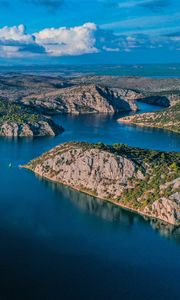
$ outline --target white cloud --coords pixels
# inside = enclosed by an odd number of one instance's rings
[[[64,27],[58,28],[53,28],[45,29],[41,31],[34,34],[37,43],[45,48],[47,54],[53,56],[76,55],[80,55],[90,53],[97,53],[98,49],[95,46],[96,40],[94,35],[97,30],[97,26],[93,23],[85,23],[85,25],[68,28]]]
[[[38,55],[58,56],[75,55],[79,55],[91,53],[97,53],[99,50],[95,47],[96,41],[95,34],[98,29],[95,23],[85,23],[85,25],[68,28],[64,27],[56,28],[47,28],[33,34],[28,34],[26,33],[24,25],[15,26],[11,27],[6,26],[0,29],[0,57],[23,57]]]
[[[176,42],[180,42],[180,36],[178,35],[176,36],[170,36],[170,40]]]
[[[116,47],[117,48],[106,47],[108,46],[103,46],[103,50],[109,52],[119,52],[120,50],[120,48]]]
[[[178,31],[172,32],[169,30],[157,32],[155,29],[147,29],[143,31],[130,30],[122,33],[116,34],[111,30],[99,28],[95,23],[85,23],[84,25],[67,28],[68,27],[52,28],[46,28],[33,34],[27,34],[24,25],[10,27],[6,26],[0,29],[0,57],[9,58],[19,58],[39,56],[53,56],[57,57],[64,56],[72,56],[79,55],[102,52],[108,52],[131,51],[138,48],[155,48],[162,47],[178,49],[180,41]],[[156,32],[150,32],[154,30]]]
[[[16,41],[14,42],[32,43],[33,41],[33,36],[25,33],[25,29],[24,25],[20,24],[22,25],[10,27],[6,26],[0,29],[0,40],[5,42],[9,41],[10,42]]]
[[[18,25],[20,26],[16,26],[10,27],[6,26],[2,28],[0,28],[0,56],[3,57],[15,57],[34,56],[32,55],[43,53],[43,48],[36,43],[34,36],[26,33],[24,25]]]

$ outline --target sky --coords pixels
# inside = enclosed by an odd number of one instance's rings
[[[112,64],[162,63],[180,63],[180,0],[0,0],[0,65],[21,64]]]

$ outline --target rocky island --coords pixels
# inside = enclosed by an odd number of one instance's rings
[[[58,146],[42,155],[38,158],[31,161],[24,167],[47,179],[64,184],[75,189],[105,200],[148,217],[158,219],[174,225],[180,225],[180,153],[168,153],[134,148],[124,145],[116,144],[112,146],[108,146],[101,143],[94,144],[75,142],[70,142]]]
[[[175,104],[166,109],[165,109],[155,112],[139,114],[118,119],[119,122],[127,124],[133,124],[138,126],[142,126],[154,128],[159,128],[172,131],[175,132],[180,133],[180,102],[179,102]]]
[[[62,132],[63,128],[55,123],[51,118],[35,113],[23,106],[18,104],[12,103],[5,101],[0,101],[0,136],[15,137],[22,137],[45,136],[53,136],[58,134]]]

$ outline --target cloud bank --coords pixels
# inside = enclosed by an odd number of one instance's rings
[[[94,23],[86,23],[81,26],[70,27],[46,28],[38,32],[31,34],[27,33],[24,25],[10,27],[6,26],[0,29],[0,58],[22,58],[38,56],[47,57],[75,56],[79,55],[90,54],[101,52],[111,52],[132,51],[138,48],[158,48],[165,47],[171,49],[179,49],[180,47],[179,31],[169,33],[169,34],[162,33],[158,35],[152,35],[144,33],[131,32],[127,32],[123,34],[115,34],[112,30],[100,28]]]
[[[24,25],[15,26],[11,27],[6,26],[0,29],[0,57],[26,57],[38,55],[54,56],[79,55],[90,53],[96,53],[99,51],[95,46],[96,41],[95,37],[95,33],[98,29],[94,23],[85,23],[85,25],[68,28],[64,27],[56,28],[48,28],[38,32],[31,34],[27,34]]]
[[[47,54],[53,56],[76,55],[80,55],[90,53],[97,53],[98,49],[95,46],[96,41],[95,37],[95,33],[97,30],[97,26],[93,23],[85,23],[85,25],[68,28],[64,27],[58,28],[53,28],[45,29],[39,32],[34,34],[35,38],[37,44],[43,46]]]
[[[2,28],[0,28],[0,57],[7,57],[5,58],[12,57],[28,57],[44,53],[44,48],[36,43],[34,35],[26,34],[24,25],[18,25],[20,26],[16,26],[10,27],[6,26]]]

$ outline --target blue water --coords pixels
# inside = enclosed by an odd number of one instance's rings
[[[180,78],[180,63],[170,63],[168,64],[140,64],[142,65],[137,64],[133,65],[123,64],[120,65],[116,64],[110,65],[112,64],[99,65],[95,64],[91,65],[84,64],[78,65],[66,65],[58,64],[60,65],[55,64],[49,65],[30,65],[22,66],[24,65],[10,66],[1,66],[0,73],[15,72],[28,73],[33,74],[57,76],[57,75],[68,76],[75,76],[92,74],[95,75],[123,76],[133,76],[154,77],[158,77],[162,78],[166,77],[171,78]]]
[[[15,299],[22,300],[90,299],[105,300],[123,299],[154,300],[179,299],[180,251],[180,230],[168,225],[166,226],[157,221],[153,222],[109,204],[63,186],[40,179],[27,170],[19,169],[18,165],[26,162],[59,143],[70,140],[102,141],[110,144],[118,142],[141,147],[171,151],[180,151],[180,139],[179,135],[159,130],[155,130],[123,125],[117,122],[117,116],[97,115],[86,115],[82,116],[59,116],[55,119],[64,126],[65,132],[60,136],[53,138],[23,139],[15,140],[0,138],[0,172],[1,176],[0,187],[0,299],[5,300]],[[157,107],[141,104],[142,111],[156,110]],[[12,168],[7,167],[12,161]]]

